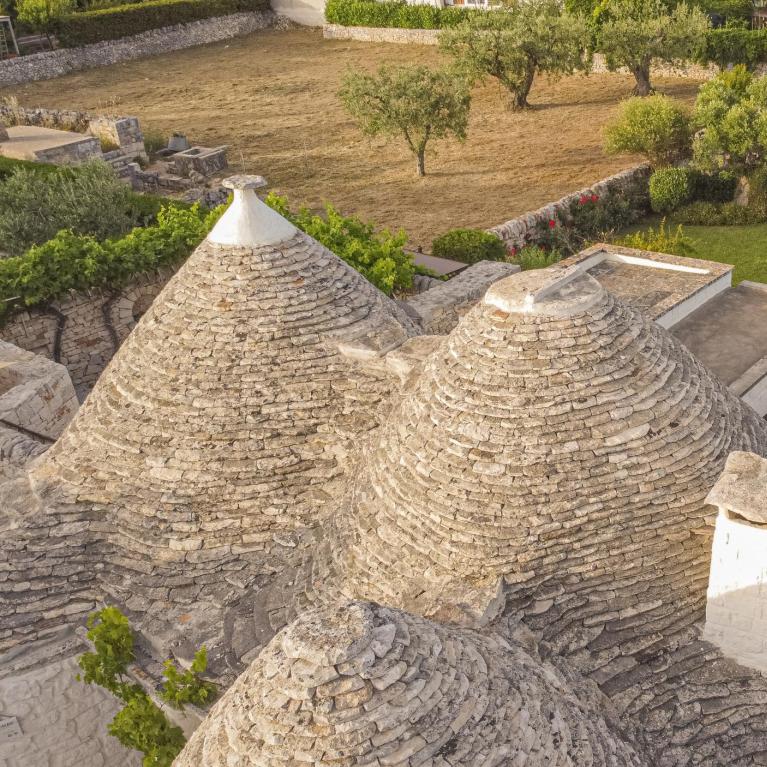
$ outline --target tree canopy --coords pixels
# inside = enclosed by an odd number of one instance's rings
[[[542,72],[555,76],[572,73],[579,69],[586,69],[585,52],[590,37],[585,21],[579,16],[563,13],[557,0],[526,0],[497,11],[473,16],[456,28],[444,30],[440,35],[441,48],[455,56],[460,67],[472,78],[495,77],[511,94],[513,108],[520,109],[528,107],[528,97],[536,74]]]
[[[703,45],[710,21],[704,12],[683,2],[670,10],[665,0],[610,0],[606,10],[609,18],[602,24],[598,37],[598,49],[604,54],[606,63],[611,71],[625,66],[634,76],[636,80],[635,95],[644,96],[651,94],[650,68],[654,59],[673,64],[681,64],[694,58]]]
[[[339,95],[344,105],[363,131],[370,135],[400,136],[404,138],[411,152],[416,156],[418,177],[425,175],[425,152],[429,140],[453,137],[461,141],[466,137],[470,105],[470,84],[453,69],[431,69],[425,66],[389,66],[383,65],[374,76],[351,71],[345,78]]]

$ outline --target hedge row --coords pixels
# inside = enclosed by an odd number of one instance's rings
[[[415,29],[436,29],[455,26],[466,19],[470,14],[487,12],[455,7],[438,8],[428,5],[410,5],[401,0],[391,0],[383,2],[376,0],[326,0],[325,17],[329,23],[345,26],[380,27]]]
[[[767,29],[752,30],[748,29],[731,29],[724,28],[708,30],[704,49],[700,55],[700,61],[705,62],[712,62],[723,68],[730,64],[734,65],[742,64],[752,69],[758,64],[767,60]]]
[[[144,2],[76,13],[65,16],[60,23],[57,35],[60,45],[67,47],[75,47],[107,40],[112,40],[163,27],[242,12],[266,10],[270,8],[268,0],[148,0]]]

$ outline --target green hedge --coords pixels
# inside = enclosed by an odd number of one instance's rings
[[[73,234],[65,229],[43,245],[33,247],[23,255],[0,260],[0,320],[15,306],[31,306],[43,304],[61,297],[73,290],[79,291],[95,287],[116,288],[126,283],[136,275],[177,263],[186,258],[205,236],[224,208],[205,213],[196,206],[188,210],[167,206],[158,215],[156,225],[135,229],[122,238],[100,242],[90,236]]]
[[[457,228],[449,231],[433,240],[432,247],[432,255],[436,257],[455,260],[465,263],[472,264],[485,260],[501,261],[506,259],[506,248],[503,242],[495,235],[482,230],[463,228]]]
[[[375,0],[326,0],[325,17],[328,22],[344,26],[381,27],[416,29],[436,29],[455,26],[472,14],[485,12],[455,7],[439,8],[427,5],[411,5],[399,1],[379,2]]]
[[[56,173],[60,171],[61,166],[56,165],[25,160],[21,160],[10,158],[0,156],[0,181],[8,177],[15,171],[21,169],[44,173]]]
[[[163,27],[242,12],[265,10],[269,8],[269,0],[149,0],[141,3],[125,5],[71,14],[64,17],[57,32],[59,43],[65,47],[75,47],[107,40],[112,40]]]
[[[767,29],[754,30],[746,29],[733,29],[724,28],[708,30],[704,47],[700,54],[700,60],[705,63],[712,62],[723,68],[730,64],[742,64],[752,69],[758,64],[767,60]]]

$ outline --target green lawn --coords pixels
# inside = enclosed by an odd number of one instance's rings
[[[745,280],[767,283],[767,224],[746,226],[699,226],[683,225],[683,232],[692,240],[693,250],[688,256],[734,265],[733,285]],[[641,225],[634,226],[629,231],[645,230],[650,226],[657,230],[660,218],[653,216],[643,221]],[[672,216],[668,221],[672,228],[677,228]]]

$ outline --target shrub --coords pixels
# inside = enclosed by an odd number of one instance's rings
[[[216,685],[208,681],[202,679],[201,675],[207,670],[207,652],[204,646],[195,653],[193,661],[189,669],[182,672],[177,667],[173,661],[169,659],[165,661],[163,674],[166,680],[161,693],[162,699],[173,707],[183,711],[186,704],[191,704],[199,706],[207,706],[214,700],[217,693]]]
[[[59,42],[66,47],[75,47],[106,40],[112,40],[140,33],[148,30],[247,11],[266,10],[270,6],[266,0],[148,0],[144,2],[70,14],[61,19],[57,35]]]
[[[735,226],[750,225],[762,223],[767,219],[766,213],[755,206],[746,207],[730,202],[719,204],[708,202],[695,202],[682,208],[676,212],[674,217],[677,222],[686,225],[709,226]]]
[[[523,271],[535,269],[545,268],[558,262],[562,259],[563,255],[560,250],[546,250],[539,246],[535,245],[526,245],[518,251],[513,253],[509,260],[520,265]]]
[[[557,251],[567,256],[574,254],[593,241],[604,241],[610,239],[615,231],[626,227],[638,218],[640,211],[634,207],[627,194],[613,192],[609,192],[601,196],[594,194],[584,194],[572,201],[566,211],[560,211],[554,219],[540,221],[534,233],[529,239],[529,244],[539,245],[547,251]]]
[[[425,175],[425,153],[428,140],[452,137],[460,141],[465,140],[471,99],[468,82],[451,69],[431,69],[422,65],[402,66],[382,65],[375,76],[352,71],[346,75],[339,95],[347,111],[354,117],[362,131],[369,135],[382,135],[402,138],[416,158],[416,173],[420,177]]]
[[[432,241],[432,256],[449,259],[471,264],[484,260],[500,261],[506,258],[506,249],[504,243],[497,236],[483,230],[459,228],[447,232]]]
[[[749,180],[749,206],[757,213],[763,216],[767,216],[767,166],[762,166],[753,173]]]
[[[701,86],[696,103],[695,116],[696,123],[700,130],[693,143],[694,162],[702,170],[730,169],[740,173],[750,173],[764,163],[767,156],[767,77],[754,77],[741,65],[730,71],[721,73],[715,78]]]
[[[415,270],[411,256],[403,251],[407,238],[401,229],[396,235],[386,230],[376,232],[374,226],[355,217],[344,217],[330,203],[325,206],[325,217],[313,214],[304,206],[294,213],[290,210],[287,198],[271,193],[266,198],[267,204],[352,266],[383,292],[390,296],[395,290],[408,290],[412,287]]]
[[[754,30],[750,29],[722,28],[709,30],[697,58],[703,63],[713,62],[722,69],[730,65],[744,65],[749,69],[753,69],[760,63],[767,60],[767,29]]]
[[[652,210],[659,213],[670,213],[691,200],[694,192],[694,186],[693,173],[687,168],[668,167],[659,169],[653,172],[649,182],[649,191]]]
[[[325,18],[330,23],[347,26],[385,27],[417,29],[437,29],[455,26],[473,14],[485,12],[455,7],[439,8],[429,5],[411,5],[404,1],[352,0],[327,0],[325,7]]]
[[[643,155],[653,167],[658,168],[673,164],[690,153],[691,137],[690,119],[685,109],[666,96],[655,95],[645,98],[632,98],[623,103],[618,118],[605,128],[605,151],[611,154],[631,153]]]
[[[91,162],[79,167],[74,171],[63,170],[56,173],[41,173],[35,170],[18,169],[0,183],[0,241],[7,253],[18,254],[35,244],[40,244],[51,238],[61,229],[68,228],[79,234],[87,234],[102,238],[123,234],[139,221],[131,215],[136,211],[131,205],[133,193],[116,175],[110,166],[102,162]]]
[[[683,256],[690,255],[693,251],[692,240],[685,235],[681,224],[673,231],[663,217],[657,230],[650,227],[644,232],[640,231],[620,238],[616,243],[632,248],[654,252],[666,253]]]
[[[692,170],[693,191],[692,200],[716,203],[724,203],[733,200],[738,182],[738,178],[735,174],[727,172],[713,173],[708,173]]]
[[[26,306],[39,305],[61,297],[71,290],[83,290],[93,287],[118,288],[137,274],[177,263],[188,255],[205,236],[224,208],[205,213],[196,206],[186,210],[169,206],[159,212],[156,225],[133,230],[123,238],[101,242],[88,235],[78,235],[64,229],[45,244],[33,247],[23,255],[0,260],[0,317],[11,308],[11,301]]]
[[[41,163],[33,161],[21,160],[0,156],[0,182],[12,175],[16,170],[27,170],[43,174],[53,174],[61,172],[61,166],[45,163]]]
[[[27,26],[34,31],[46,36],[50,44],[52,35],[57,29],[62,17],[73,12],[75,8],[75,0],[17,0],[16,5],[17,18],[20,23]]]
[[[125,746],[139,751],[144,755],[142,767],[171,767],[175,758],[183,748],[186,741],[181,728],[171,724],[165,715],[146,694],[137,692],[116,715],[108,727],[108,732]]]

